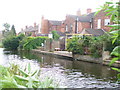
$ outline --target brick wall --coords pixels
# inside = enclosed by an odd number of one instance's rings
[[[105,13],[103,10],[101,11],[95,16],[94,15],[93,24],[93,29],[98,29],[97,26],[98,28],[98,19],[101,19],[101,28],[100,29],[104,29],[105,31],[109,31],[111,28],[107,26],[105,26],[105,19],[110,19],[110,16],[104,16],[108,13]],[[109,23],[112,24],[112,22]]]
[[[41,25],[41,33],[43,34],[47,34],[54,30],[57,31],[65,32],[64,31],[64,30],[60,28],[63,26],[59,25],[54,25],[49,22],[49,20],[42,18]]]
[[[72,28],[72,31],[71,29],[71,25],[74,27],[74,24],[75,20],[68,15],[67,15],[64,23],[66,27],[67,24],[68,28],[68,32],[71,33],[75,30],[73,30],[75,28]],[[64,30],[65,32],[67,31],[65,30]]]

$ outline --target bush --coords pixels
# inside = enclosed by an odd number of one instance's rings
[[[47,38],[48,37],[28,37],[25,43],[23,40],[24,44],[23,42],[23,49],[27,50],[36,49],[39,45],[40,47],[43,42],[44,44],[44,42]]]
[[[84,54],[83,48],[81,43],[78,42],[80,42],[80,38],[78,37],[73,37],[72,39],[68,39],[67,48],[68,51],[73,53],[74,54]]]
[[[99,40],[94,40],[91,44],[90,48],[91,54],[92,57],[97,58],[102,57],[103,46],[103,42],[102,42]]]
[[[4,39],[3,42],[3,47],[9,50],[17,50],[18,46],[19,46],[19,42],[23,39],[24,35],[22,34],[19,35],[14,37]]]

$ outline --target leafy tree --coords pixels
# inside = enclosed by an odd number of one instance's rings
[[[13,24],[11,28],[11,34],[12,32],[13,36],[16,36],[16,32],[15,27]]]
[[[17,50],[18,47],[21,40],[22,40],[24,36],[25,35],[21,34],[20,35],[9,38],[5,38],[3,41],[3,47],[10,50]]]
[[[114,62],[115,64],[115,61],[120,60],[120,13],[119,15],[120,9],[120,2],[115,2],[115,3],[111,1],[112,2],[106,2],[104,6],[102,6],[102,7],[97,13],[102,9],[103,10],[106,12],[109,12],[105,15],[108,16],[110,15],[112,17],[110,18],[113,23],[116,23],[114,25],[110,25],[108,26],[113,28],[111,30],[112,32],[111,33],[113,34],[112,38],[113,38],[112,42],[113,46],[116,42],[118,44],[116,46],[111,53],[111,55],[112,55],[116,56],[111,60],[110,64],[111,66]],[[111,68],[114,70],[118,71],[119,73],[117,76],[118,76],[118,79],[120,82],[120,69],[116,68]],[[117,31],[114,31],[115,30]]]
[[[5,23],[2,25],[4,26],[6,31],[9,31],[10,25],[11,24]]]
[[[56,32],[58,31],[52,31],[53,37],[54,40],[58,40],[60,37],[60,35]]]

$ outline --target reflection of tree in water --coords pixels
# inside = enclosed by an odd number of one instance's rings
[[[73,68],[75,69],[79,69],[85,77],[91,77],[91,76],[96,78],[99,79],[104,78],[106,80],[115,80],[116,79],[115,75],[118,73],[116,71],[110,70],[111,69],[107,66],[105,66],[98,64],[91,63],[79,61],[73,61]]]
[[[17,55],[18,53],[18,51],[16,50],[10,51],[6,49],[3,50],[5,55]]]
[[[22,60],[23,59],[26,58],[30,60],[35,60],[39,62],[43,61],[42,60],[42,59],[43,58],[39,57],[33,53],[29,51],[19,51],[19,54],[18,54]]]
[[[44,68],[51,67],[56,67],[56,65],[62,69],[68,70],[64,72],[67,74],[68,74],[76,72],[81,72],[84,76],[84,77],[88,78],[87,77],[89,78],[90,77],[95,77],[97,79],[101,79],[107,81],[116,81],[116,77],[115,77],[117,73],[116,71],[110,70],[108,69],[111,69],[107,66],[104,66],[97,64],[85,62],[79,61],[74,61],[63,59],[53,57],[50,55],[46,55],[35,53],[34,53],[27,51],[4,51],[5,54],[13,55],[18,57],[22,60],[23,59],[35,60],[36,61],[40,64],[40,67],[46,67]]]

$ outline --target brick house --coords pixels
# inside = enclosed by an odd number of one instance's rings
[[[65,25],[65,32],[72,33],[80,33],[85,29],[87,29],[94,30],[92,29],[97,30],[97,29],[101,30],[101,29],[105,31],[109,31],[111,28],[107,26],[113,23],[111,22],[110,21],[110,16],[104,16],[108,13],[106,13],[102,10],[95,16],[94,17],[95,12],[91,12],[92,10],[91,9],[87,9],[87,14],[85,15],[81,15],[79,12],[79,15],[68,15],[66,16]]]
[[[36,35],[37,33],[38,35],[39,29],[39,25],[36,25],[36,23],[34,23],[34,26],[26,26],[25,29],[21,29],[21,33],[22,33],[28,36],[30,35],[35,37]]]
[[[65,30],[65,32],[70,33],[79,33],[85,28],[91,28],[91,19],[94,15],[95,14],[90,12],[92,11],[89,9],[88,8],[87,13],[86,15],[81,15],[81,14],[80,10],[77,11],[77,15],[66,15],[66,18],[64,22]]]
[[[42,17],[41,24],[41,29],[40,30],[41,34],[48,34],[53,30],[61,32],[63,32],[61,28],[62,26],[62,21],[51,20],[45,19],[43,18],[45,17]]]
[[[82,31],[86,29],[94,30],[98,30],[99,28],[99,30],[108,31],[110,30],[110,27],[107,26],[113,23],[111,22],[110,21],[110,16],[105,16],[105,14],[108,14],[102,10],[95,16],[94,17],[95,12],[92,12],[92,9],[88,8],[86,12],[87,12],[86,14],[82,15],[81,16],[81,11],[79,10],[77,11],[77,15],[66,15],[66,17],[64,21],[53,21],[45,19],[43,18],[45,17],[42,17],[41,28],[41,33],[44,34],[48,34],[50,31],[55,30],[60,32],[67,33],[71,34],[76,33],[80,34],[81,32],[83,33]]]
[[[113,24],[110,20],[110,16],[106,16],[107,12],[104,12],[104,10],[101,10],[95,17],[94,15],[93,22],[93,29],[102,29],[106,31],[108,31],[112,28],[110,27],[107,26]]]

